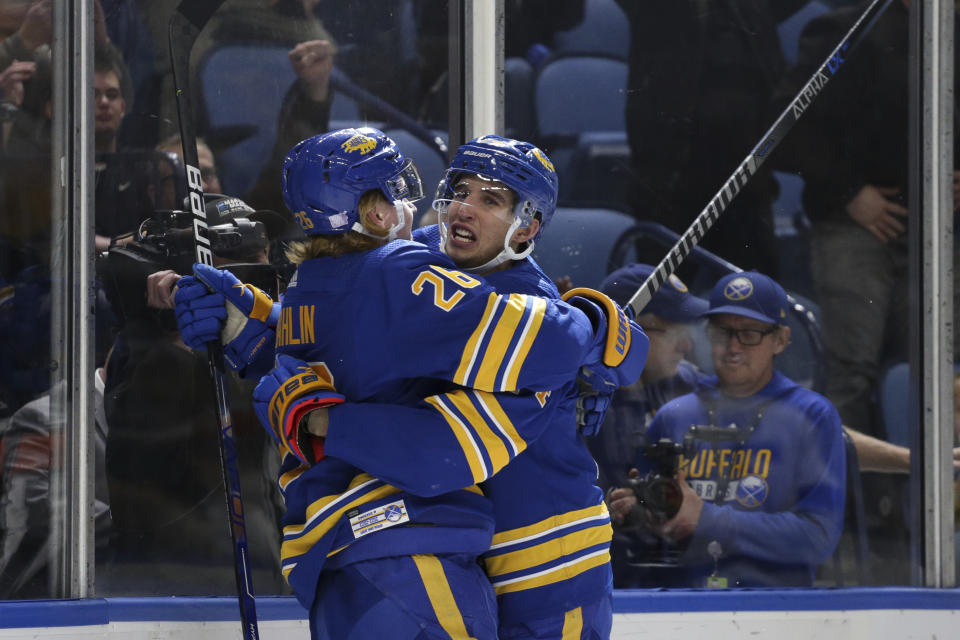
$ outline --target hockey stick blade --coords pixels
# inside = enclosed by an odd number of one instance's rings
[[[678,267],[700,241],[777,145],[792,128],[828,82],[842,67],[845,60],[869,32],[873,25],[892,0],[874,0],[867,8],[827,58],[705,207],[627,303],[636,316],[640,314],[660,287]]]
[[[213,258],[204,203],[201,175],[198,166],[197,136],[190,80],[190,55],[199,32],[225,0],[182,0],[171,17],[168,27],[168,41],[173,75],[189,205],[193,218],[195,261],[213,266]],[[219,435],[221,471],[225,489],[230,531],[233,544],[234,563],[240,618],[244,640],[258,640],[259,636],[254,595],[250,567],[236,445],[226,390],[226,376],[222,348],[218,340],[207,344],[209,368],[213,384]]]

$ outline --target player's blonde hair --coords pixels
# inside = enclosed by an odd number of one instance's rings
[[[355,253],[367,251],[381,246],[385,240],[354,231],[350,231],[344,234],[330,235],[316,235],[306,241],[292,242],[284,253],[292,263],[298,265],[309,259],[321,257],[332,257],[349,253]],[[366,214],[373,210],[379,201],[388,202],[387,198],[379,190],[372,190],[365,193],[361,198],[358,204],[360,222],[370,233],[381,235],[385,239],[388,232],[382,229],[374,229],[366,222]]]

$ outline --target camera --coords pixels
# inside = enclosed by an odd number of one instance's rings
[[[654,468],[642,477],[632,478],[628,481],[639,504],[648,511],[651,516],[659,522],[664,522],[673,518],[679,510],[683,499],[682,493],[676,478],[680,463],[680,459],[684,452],[684,446],[666,438],[662,438],[656,442],[644,445],[642,455],[653,463]]]
[[[190,212],[178,210],[158,210],[142,222],[130,241],[125,244],[116,244],[97,259],[97,277],[103,284],[108,298],[121,325],[133,320],[159,317],[163,327],[170,329],[177,327],[171,311],[150,309],[146,303],[146,280],[148,275],[158,271],[170,269],[182,274],[190,274],[195,260],[193,216]],[[276,299],[278,294],[280,275],[275,267],[269,264],[254,263],[252,257],[268,246],[269,241],[264,223],[243,217],[234,217],[208,227],[212,253],[216,256],[237,261],[228,268],[242,281],[257,286]]]

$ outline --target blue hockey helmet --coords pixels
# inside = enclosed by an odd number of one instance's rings
[[[538,213],[541,227],[533,240],[538,239],[552,218],[556,207],[558,191],[558,179],[554,166],[545,153],[534,145],[527,142],[491,135],[486,135],[474,139],[460,146],[437,189],[433,207],[439,213],[445,213],[452,198],[458,176],[464,173],[474,174],[503,183],[517,195],[514,214],[520,221],[520,226],[526,227]]]
[[[360,224],[358,206],[361,198],[367,191],[378,190],[397,207],[398,215],[403,215],[401,200],[416,201],[424,196],[419,174],[412,161],[406,158],[394,142],[380,130],[365,127],[343,129],[307,138],[294,146],[284,159],[281,176],[283,200],[307,235],[329,235],[364,230]]]

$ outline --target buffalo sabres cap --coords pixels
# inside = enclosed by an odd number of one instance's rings
[[[765,275],[755,271],[730,274],[718,281],[711,293],[709,307],[702,315],[707,316],[722,314],[729,314],[742,316],[772,324],[786,325],[788,304],[785,291],[777,282]]]
[[[676,275],[671,275],[656,292],[642,312],[656,315],[670,322],[683,323],[692,323],[697,321],[708,308],[708,302],[691,294],[685,284]],[[654,267],[641,263],[632,263],[609,274],[600,285],[600,289],[621,306],[625,305],[653,271]]]

